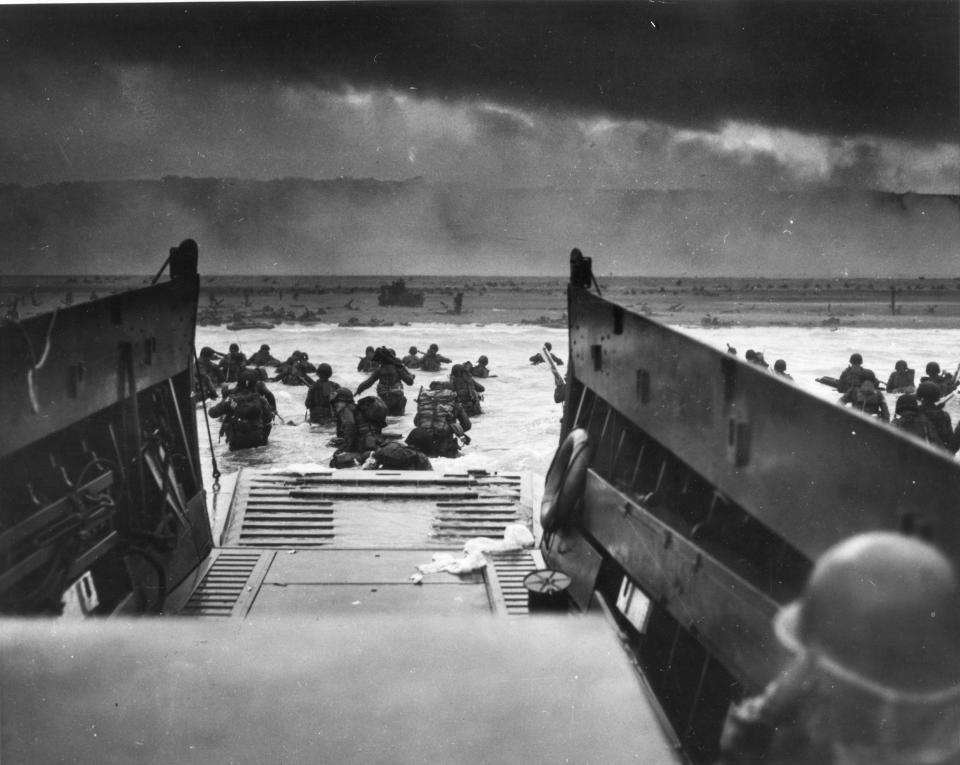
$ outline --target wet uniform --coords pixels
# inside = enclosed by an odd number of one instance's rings
[[[930,440],[934,445],[942,447],[951,451],[954,440],[953,426],[949,414],[932,402],[921,401],[919,411],[929,423],[936,437]]]
[[[859,389],[862,383],[867,380],[872,381],[876,387],[878,383],[875,373],[871,370],[858,365],[850,364],[840,375],[837,388],[839,392],[844,394],[851,390]]]
[[[475,416],[481,414],[480,393],[484,392],[485,388],[464,371],[460,369],[459,373],[451,374],[450,385],[457,395],[457,399],[468,416]]]
[[[840,400],[841,403],[852,407],[872,416],[878,417],[884,421],[890,421],[890,412],[882,393],[875,390],[865,391],[858,387],[846,392]]]
[[[890,374],[886,386],[887,393],[905,393],[912,392],[915,388],[914,382],[915,378],[915,370],[907,369],[903,370],[896,370]]]
[[[309,422],[314,423],[328,423],[334,421],[335,415],[331,399],[333,395],[341,386],[337,383],[328,379],[319,379],[311,386],[307,394],[305,405],[309,413]]]
[[[265,445],[269,435],[273,413],[266,398],[255,388],[239,388],[224,396],[221,402],[210,409],[210,417],[224,417],[221,433],[225,436],[231,451]]]
[[[414,383],[414,378],[401,364],[384,363],[366,379],[357,386],[356,396],[377,381],[377,394],[386,404],[390,415],[398,416],[404,413],[407,400],[404,391],[404,383],[410,385]]]
[[[261,349],[251,355],[249,362],[251,365],[260,366],[278,366],[281,362],[270,354],[269,349],[265,350]]]
[[[427,371],[440,371],[442,363],[450,363],[450,359],[441,355],[436,351],[428,351],[421,360],[420,365],[420,369]]]
[[[408,444],[420,449],[428,456],[455,457],[459,455],[460,444],[458,437],[470,440],[464,435],[472,426],[470,419],[456,398],[456,393],[444,386],[439,386],[423,393],[418,398],[418,411],[414,418],[415,427],[405,440]]]
[[[224,381],[228,383],[236,382],[247,363],[246,356],[242,353],[238,351],[228,353],[220,362],[219,366],[221,370]]]

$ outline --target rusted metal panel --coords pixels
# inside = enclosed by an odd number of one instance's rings
[[[868,529],[896,529],[906,524],[929,530],[946,551],[960,561],[960,467],[947,454],[901,434],[889,426],[806,393],[756,367],[577,288],[570,287],[570,362],[576,379],[658,441],[720,491],[813,560],[840,538]]]
[[[149,287],[96,300],[47,314],[0,326],[0,344],[4,358],[4,369],[0,379],[0,399],[5,402],[0,418],[0,458],[110,406],[130,394],[125,359],[129,359],[136,390],[142,390],[188,370],[186,362],[192,355],[199,281],[197,276],[180,278]]]

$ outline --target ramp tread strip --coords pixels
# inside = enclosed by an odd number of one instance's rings
[[[220,551],[201,581],[181,610],[182,614],[200,617],[228,617],[239,615],[238,611],[245,613],[249,606],[247,596],[251,595],[254,588],[251,582],[259,583],[266,571],[268,554],[231,550]]]
[[[485,569],[485,574],[495,612],[502,615],[513,616],[524,616],[529,614],[527,592],[522,583],[524,576],[540,567],[531,549],[526,549],[521,551],[487,554],[488,565]]]

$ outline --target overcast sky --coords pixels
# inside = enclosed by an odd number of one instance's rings
[[[823,2],[635,0],[629,3],[325,3],[1,6],[0,16],[0,183],[35,184],[64,181],[184,176],[258,178],[343,176],[473,182],[491,186],[657,188],[805,188],[823,185],[960,194],[960,100],[957,2]]]

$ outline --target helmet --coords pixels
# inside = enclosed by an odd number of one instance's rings
[[[777,359],[774,364],[774,370],[782,372],[786,370],[786,362],[782,359]]]
[[[261,351],[269,351],[271,347],[267,344],[263,344],[259,347]]]
[[[215,351],[210,347],[203,347],[199,354],[201,358],[207,358],[211,357],[215,355]]]
[[[365,350],[366,354],[372,354],[375,350],[373,346],[367,346]]]
[[[432,343],[429,347],[429,351],[435,352],[439,350],[439,346],[435,343]]]
[[[545,341],[544,346],[548,351],[552,350],[552,345],[550,342],[546,342]]]
[[[926,366],[926,373],[929,375],[939,375],[941,371],[939,364],[934,361],[930,361]]]
[[[776,635],[787,648],[796,653],[812,650],[831,676],[862,687],[881,686],[894,692],[931,693],[960,683],[960,610],[957,606],[960,590],[952,564],[940,551],[924,541],[891,532],[868,532],[845,540],[826,551],[817,562],[800,599],[780,611],[775,620]]]
[[[863,361],[861,354],[855,353],[850,356],[849,363],[852,365],[862,365]]]
[[[756,352],[752,349],[748,349],[745,354],[745,358],[749,361],[753,361],[756,360],[757,356]]]
[[[928,380],[920,383],[915,394],[923,401],[935,401],[940,398],[941,394],[939,386],[933,382]]]
[[[320,377],[329,378],[332,374],[332,367],[327,363],[323,362],[318,364],[316,370],[316,374]]]
[[[341,387],[332,395],[331,400],[333,402],[340,402],[353,403],[354,399],[352,391],[346,388]]]
[[[895,369],[899,371],[904,371],[908,369],[908,363],[904,360],[898,360],[895,364]]]
[[[229,347],[229,351],[232,353],[239,352],[239,345],[236,343],[231,343]]]
[[[451,367],[450,376],[462,376],[465,370],[462,364],[455,364]]]
[[[480,365],[484,365],[488,363],[488,359],[486,355],[481,355],[478,359],[478,364]]]
[[[237,381],[238,386],[247,387],[253,387],[259,379],[257,373],[252,370],[245,369],[238,374]]]
[[[376,349],[373,355],[373,360],[382,365],[396,363],[397,361],[395,354],[392,349],[383,346]]]
[[[919,404],[916,396],[912,394],[905,394],[898,397],[896,402],[895,411],[898,414],[909,411],[913,411],[915,412],[919,410]]]
[[[416,346],[411,346],[409,349],[409,353],[410,355],[414,355],[418,353],[418,348],[417,350]]]

